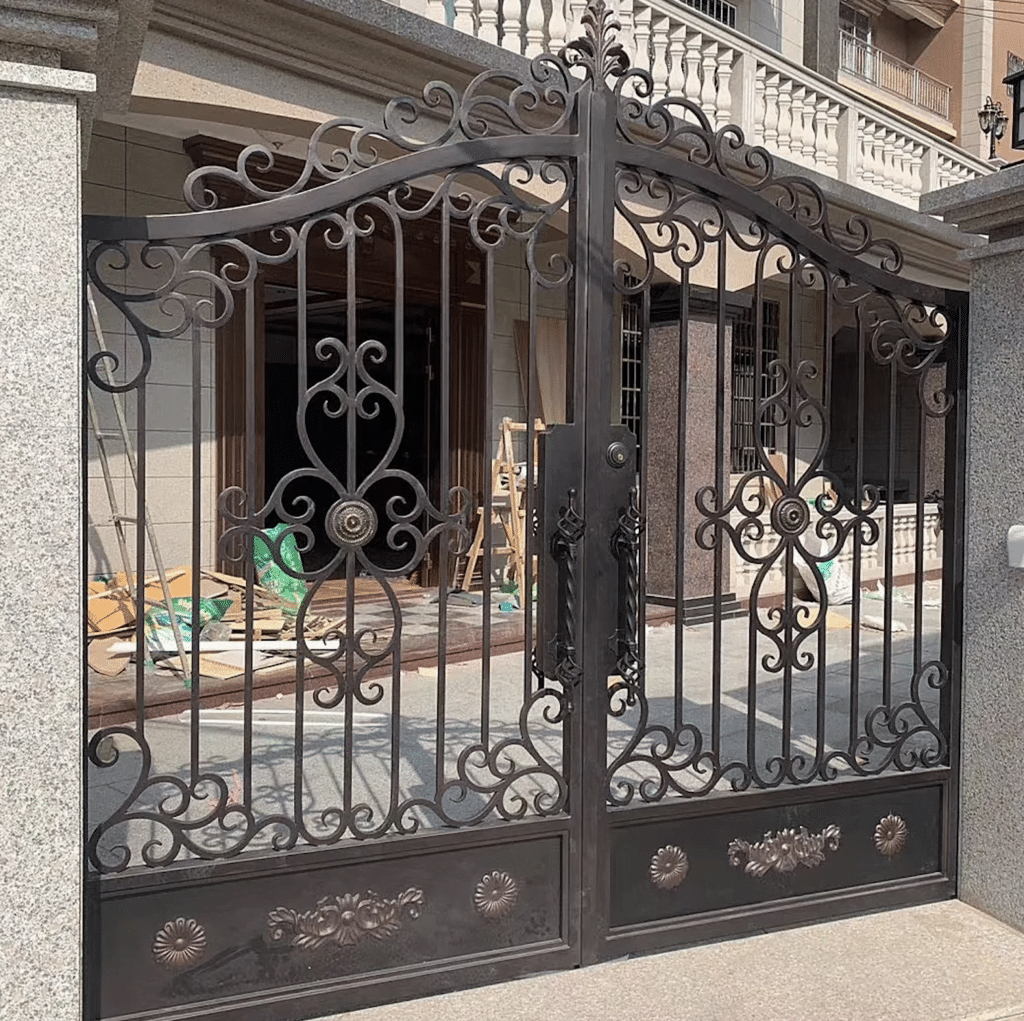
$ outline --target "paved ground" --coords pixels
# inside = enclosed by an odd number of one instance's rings
[[[1024,936],[960,902],[949,902],[826,923],[555,974],[342,1015],[336,1021],[485,1021],[777,1021],[1021,1021],[1024,1017]]]
[[[348,717],[343,699],[336,707],[317,704],[310,690],[304,699],[301,775],[296,783],[295,696],[258,700],[254,705],[252,785],[256,815],[293,814],[297,799],[308,825],[314,829],[322,809],[344,803],[347,783],[352,803],[365,802],[375,813],[366,828],[387,815],[392,799],[435,798],[439,678],[435,668],[403,671],[397,690],[389,680],[363,686],[363,703],[355,701]],[[852,642],[857,646],[859,709],[853,720],[863,729],[864,714],[882,702],[884,634],[841,627],[849,607],[834,611],[832,625],[824,631],[824,659],[815,633],[803,643],[789,682],[791,749],[812,764],[816,753],[849,747]],[[782,751],[786,716],[786,671],[779,668],[779,648],[768,636],[759,636],[751,672],[749,622],[744,618],[723,622],[720,647],[721,707],[720,760],[747,762],[750,738],[761,774]],[[698,731],[705,749],[710,748],[715,639],[711,624],[677,630],[673,626],[649,627],[646,634],[648,720],[674,731],[676,705],[695,730],[681,742],[675,763],[684,760]],[[530,683],[528,658],[521,654],[493,656],[488,679],[479,660],[449,665],[444,678],[444,777],[456,776],[459,753],[485,739],[480,721],[485,708],[489,718],[488,747],[505,738],[519,738],[525,686]],[[242,707],[231,705],[199,713],[200,770],[224,777],[231,801],[240,801],[244,783]],[[90,769],[90,817],[94,822],[107,817],[130,792],[140,772],[141,754],[130,736],[117,737],[121,757],[113,767]],[[192,716],[187,712],[146,722],[146,735],[153,753],[154,771],[187,780]],[[898,601],[893,614],[909,628],[891,636],[891,706],[908,701],[915,658],[912,606]],[[560,770],[561,726],[544,722],[541,703],[528,718],[528,734],[541,761]],[[641,707],[634,704],[609,721],[609,759],[619,754],[641,724]],[[138,820],[107,839],[112,846],[125,838],[133,848],[166,835],[148,820]],[[938,655],[939,609],[925,608],[921,636],[923,661]],[[636,783],[652,773],[643,763],[627,762],[616,773],[615,780]],[[446,801],[448,812],[467,818],[479,810],[483,797],[470,795],[460,802]],[[165,784],[142,793],[137,807],[153,808],[161,798],[178,796]],[[531,774],[514,791],[530,798],[554,784]],[[683,789],[705,784],[706,776],[689,767],[672,773]],[[937,720],[937,692],[923,684],[921,703],[926,715]],[[232,835],[212,831],[201,838],[210,848],[231,846]],[[682,700],[677,702],[675,665],[678,641],[682,640]],[[920,730],[921,714],[905,707],[900,720]],[[909,745],[922,749],[933,746],[933,737],[923,730]],[[412,810],[423,826],[438,825],[429,810]],[[882,616],[882,603],[865,599],[863,613]],[[521,766],[531,763],[528,755],[514,746],[508,752]],[[640,755],[660,738],[654,732],[636,748]],[[482,767],[472,775],[485,784],[495,776]],[[275,833],[267,829],[251,848],[267,845]],[[757,701],[752,713],[748,702],[751,677]],[[352,769],[346,778],[346,748],[351,748]],[[208,813],[208,801],[195,804],[195,813]],[[867,758],[886,752],[878,744]],[[218,797],[211,784],[207,796]]]

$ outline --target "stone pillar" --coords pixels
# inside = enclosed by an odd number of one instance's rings
[[[1024,523],[1024,290],[1024,165],[1017,164],[985,178],[923,196],[920,211],[943,215],[966,233],[986,233],[989,243],[963,253],[971,262],[968,370],[968,438],[964,593],[963,696],[961,768],[959,894],[963,900],[1019,928],[1024,928],[1024,886],[1017,866],[1024,815],[1024,571],[1007,566],[1006,535],[1010,524]]]
[[[804,0],[803,38],[803,62],[806,67],[834,81],[837,79],[839,63],[839,0]]]
[[[648,521],[647,595],[672,600],[681,597],[687,617],[707,616],[714,589],[714,554],[697,546],[694,536],[702,517],[695,508],[694,495],[701,487],[715,485],[717,332],[715,323],[691,317],[688,324],[688,345],[686,389],[685,499],[682,506],[685,540],[683,555],[683,593],[676,593],[676,540],[678,493],[678,445],[680,365],[679,323],[651,325],[648,341],[648,477],[646,485],[646,513]],[[730,364],[732,328],[728,322],[725,337],[726,377],[723,467],[728,499],[730,419]],[[729,588],[731,544],[726,540],[722,583],[723,603],[734,604]]]
[[[0,391],[4,396],[0,430],[0,511],[4,534],[0,573],[0,756],[4,779],[0,816],[0,1005],[0,1014],[23,1021],[79,1021],[82,1008],[82,533],[80,205],[81,102],[92,102],[94,75],[52,67],[0,62]]]

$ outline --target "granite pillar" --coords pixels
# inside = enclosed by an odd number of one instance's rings
[[[4,622],[0,643],[0,750],[4,779],[0,825],[0,1015],[21,1021],[79,1021],[82,1009],[82,532],[80,202],[81,101],[92,101],[93,74],[51,67],[0,62],[0,227],[0,387],[5,399],[0,425],[0,516],[4,529],[4,554],[0,561],[0,613]]]
[[[989,244],[967,250],[971,265],[967,411],[968,435],[964,594],[959,875],[959,897],[1018,928],[1024,928],[1024,887],[1018,867],[1024,812],[1024,570],[1008,566],[1006,537],[1010,525],[1024,522],[1024,338],[1021,333],[1024,308],[1024,165],[1017,164],[990,176],[923,197],[921,211],[944,215],[964,232],[986,234]]]
[[[803,62],[806,67],[825,77],[837,80],[840,54],[839,0],[804,0],[803,33]]]
[[[679,504],[679,388],[681,377],[679,323],[652,324],[648,338],[648,409],[646,507],[648,525],[647,591],[649,596],[687,601],[707,601],[714,593],[714,554],[697,546],[694,536],[703,518],[696,509],[695,494],[703,486],[714,486],[716,458],[717,329],[715,323],[691,318],[688,325],[686,388],[686,448],[683,455],[685,500]],[[731,324],[727,324],[725,335],[725,380],[722,464],[728,498],[729,471]],[[676,591],[677,510],[682,513],[685,539],[682,558],[683,582],[681,594]],[[724,594],[729,586],[729,552],[726,548],[722,583]]]

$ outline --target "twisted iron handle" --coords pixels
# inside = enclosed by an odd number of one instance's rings
[[[577,629],[578,583],[577,573],[579,545],[585,530],[585,522],[578,510],[576,488],[569,488],[566,505],[560,509],[557,525],[551,541],[551,552],[554,559],[563,565],[562,578],[556,647],[557,651],[555,677],[567,690],[579,683],[580,671],[576,654]]]
[[[641,537],[646,527],[646,519],[640,514],[637,487],[633,486],[630,490],[627,507],[620,513],[617,525],[611,539],[612,552],[620,564],[624,577],[624,598],[619,607],[619,625],[617,629],[617,672],[632,689],[639,683],[644,667],[639,655],[639,561]]]

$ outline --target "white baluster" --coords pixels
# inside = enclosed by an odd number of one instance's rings
[[[549,51],[557,54],[565,45],[567,41],[566,0],[551,0],[551,17],[548,25],[549,39]]]
[[[862,151],[862,176],[866,184],[873,188],[876,183],[875,167],[872,142],[873,138],[873,123],[863,118],[859,118],[858,129],[858,146]]]
[[[794,160],[801,163],[805,162],[806,134],[805,128],[806,120],[805,114],[806,98],[806,87],[798,86],[793,89],[792,100],[791,154]]]
[[[431,20],[443,24],[447,24],[447,14],[444,0],[427,0],[426,16]]]
[[[715,126],[716,106],[716,95],[715,72],[717,60],[718,44],[716,40],[706,40],[701,50],[702,55],[700,105],[713,127]]]
[[[586,8],[586,0],[569,0],[569,8],[570,12],[569,23],[567,35],[569,41],[574,41],[584,36],[582,18]]]
[[[885,130],[874,122],[868,122],[867,131],[867,148],[870,156],[874,185],[877,190],[884,190],[885,183],[884,164],[879,138],[879,133]]]
[[[700,54],[703,38],[700,32],[686,35],[685,48],[685,57],[686,69],[684,93],[687,100],[699,105],[700,101],[701,85],[699,70],[700,64]]]
[[[718,53],[717,60],[717,79],[718,85],[716,99],[716,122],[719,129],[733,121],[732,98],[730,84],[734,54],[732,49],[723,47]]]
[[[475,35],[474,14],[473,8],[474,6],[473,0],[454,0],[454,16],[453,27],[458,30],[471,35]]]
[[[479,0],[479,38],[487,43],[497,44],[499,40],[498,24],[499,8],[499,0]]]
[[[652,66],[650,47],[651,46],[652,12],[651,8],[645,5],[636,10],[635,24],[636,55],[634,59],[635,65],[649,72]]]
[[[891,151],[887,143],[887,137],[889,133],[884,126],[878,125],[875,130],[874,141],[877,162],[881,172],[881,187],[888,192],[892,187],[892,176]]]
[[[804,96],[802,115],[802,140],[803,146],[802,153],[804,161],[808,167],[813,166],[815,161],[815,105],[816,95],[811,89],[807,89]]]
[[[685,96],[686,90],[685,56],[686,48],[686,25],[677,23],[672,29],[669,35],[668,54],[669,71],[668,78],[668,93],[673,96]]]
[[[827,146],[827,133],[826,126],[828,110],[830,103],[827,97],[820,96],[814,108],[814,159],[815,169],[825,175],[829,174]]]
[[[868,122],[862,117],[858,115],[856,135],[857,143],[856,147],[857,153],[856,161],[858,178],[868,187],[874,184],[874,175],[870,144],[868,140]]]
[[[902,140],[898,132],[892,131],[887,131],[884,139],[886,159],[889,168],[890,178],[889,189],[900,198],[904,197],[903,190],[904,184],[902,176],[902,167],[900,158]]]
[[[522,51],[521,32],[521,5],[520,0],[503,0],[502,47],[518,54]]]
[[[526,0],[526,13],[525,54],[529,59],[543,53],[544,29],[544,12],[541,0]]]
[[[793,120],[792,111],[792,96],[793,84],[791,80],[780,77],[778,104],[779,109],[778,132],[778,149],[784,157],[789,158],[791,150]]]
[[[913,144],[911,140],[904,137],[901,141],[899,155],[901,192],[911,204],[916,197],[911,174],[911,165]]]
[[[910,156],[910,164],[909,168],[911,195],[916,200],[925,190],[922,179],[922,168],[925,150],[923,145],[912,145]]]
[[[765,140],[766,102],[766,82],[767,68],[762,64],[758,63],[755,68],[754,85],[755,100],[754,105],[754,130],[752,140],[753,144],[763,145]]]
[[[838,104],[828,103],[825,118],[826,146],[826,172],[830,177],[838,178],[839,149],[838,132],[840,109]]]
[[[770,150],[777,151],[779,142],[778,130],[779,120],[779,76],[776,72],[766,73],[765,82],[765,108],[763,134],[764,144]]]
[[[631,65],[635,63],[634,9],[634,0],[617,0],[618,17],[621,27],[619,34],[619,41],[627,53]]]
[[[653,52],[652,75],[654,81],[653,96],[655,100],[660,100],[666,95],[668,88],[668,70],[666,55],[669,42],[669,31],[670,23],[668,17],[659,16],[653,19],[653,31],[652,38]]]

